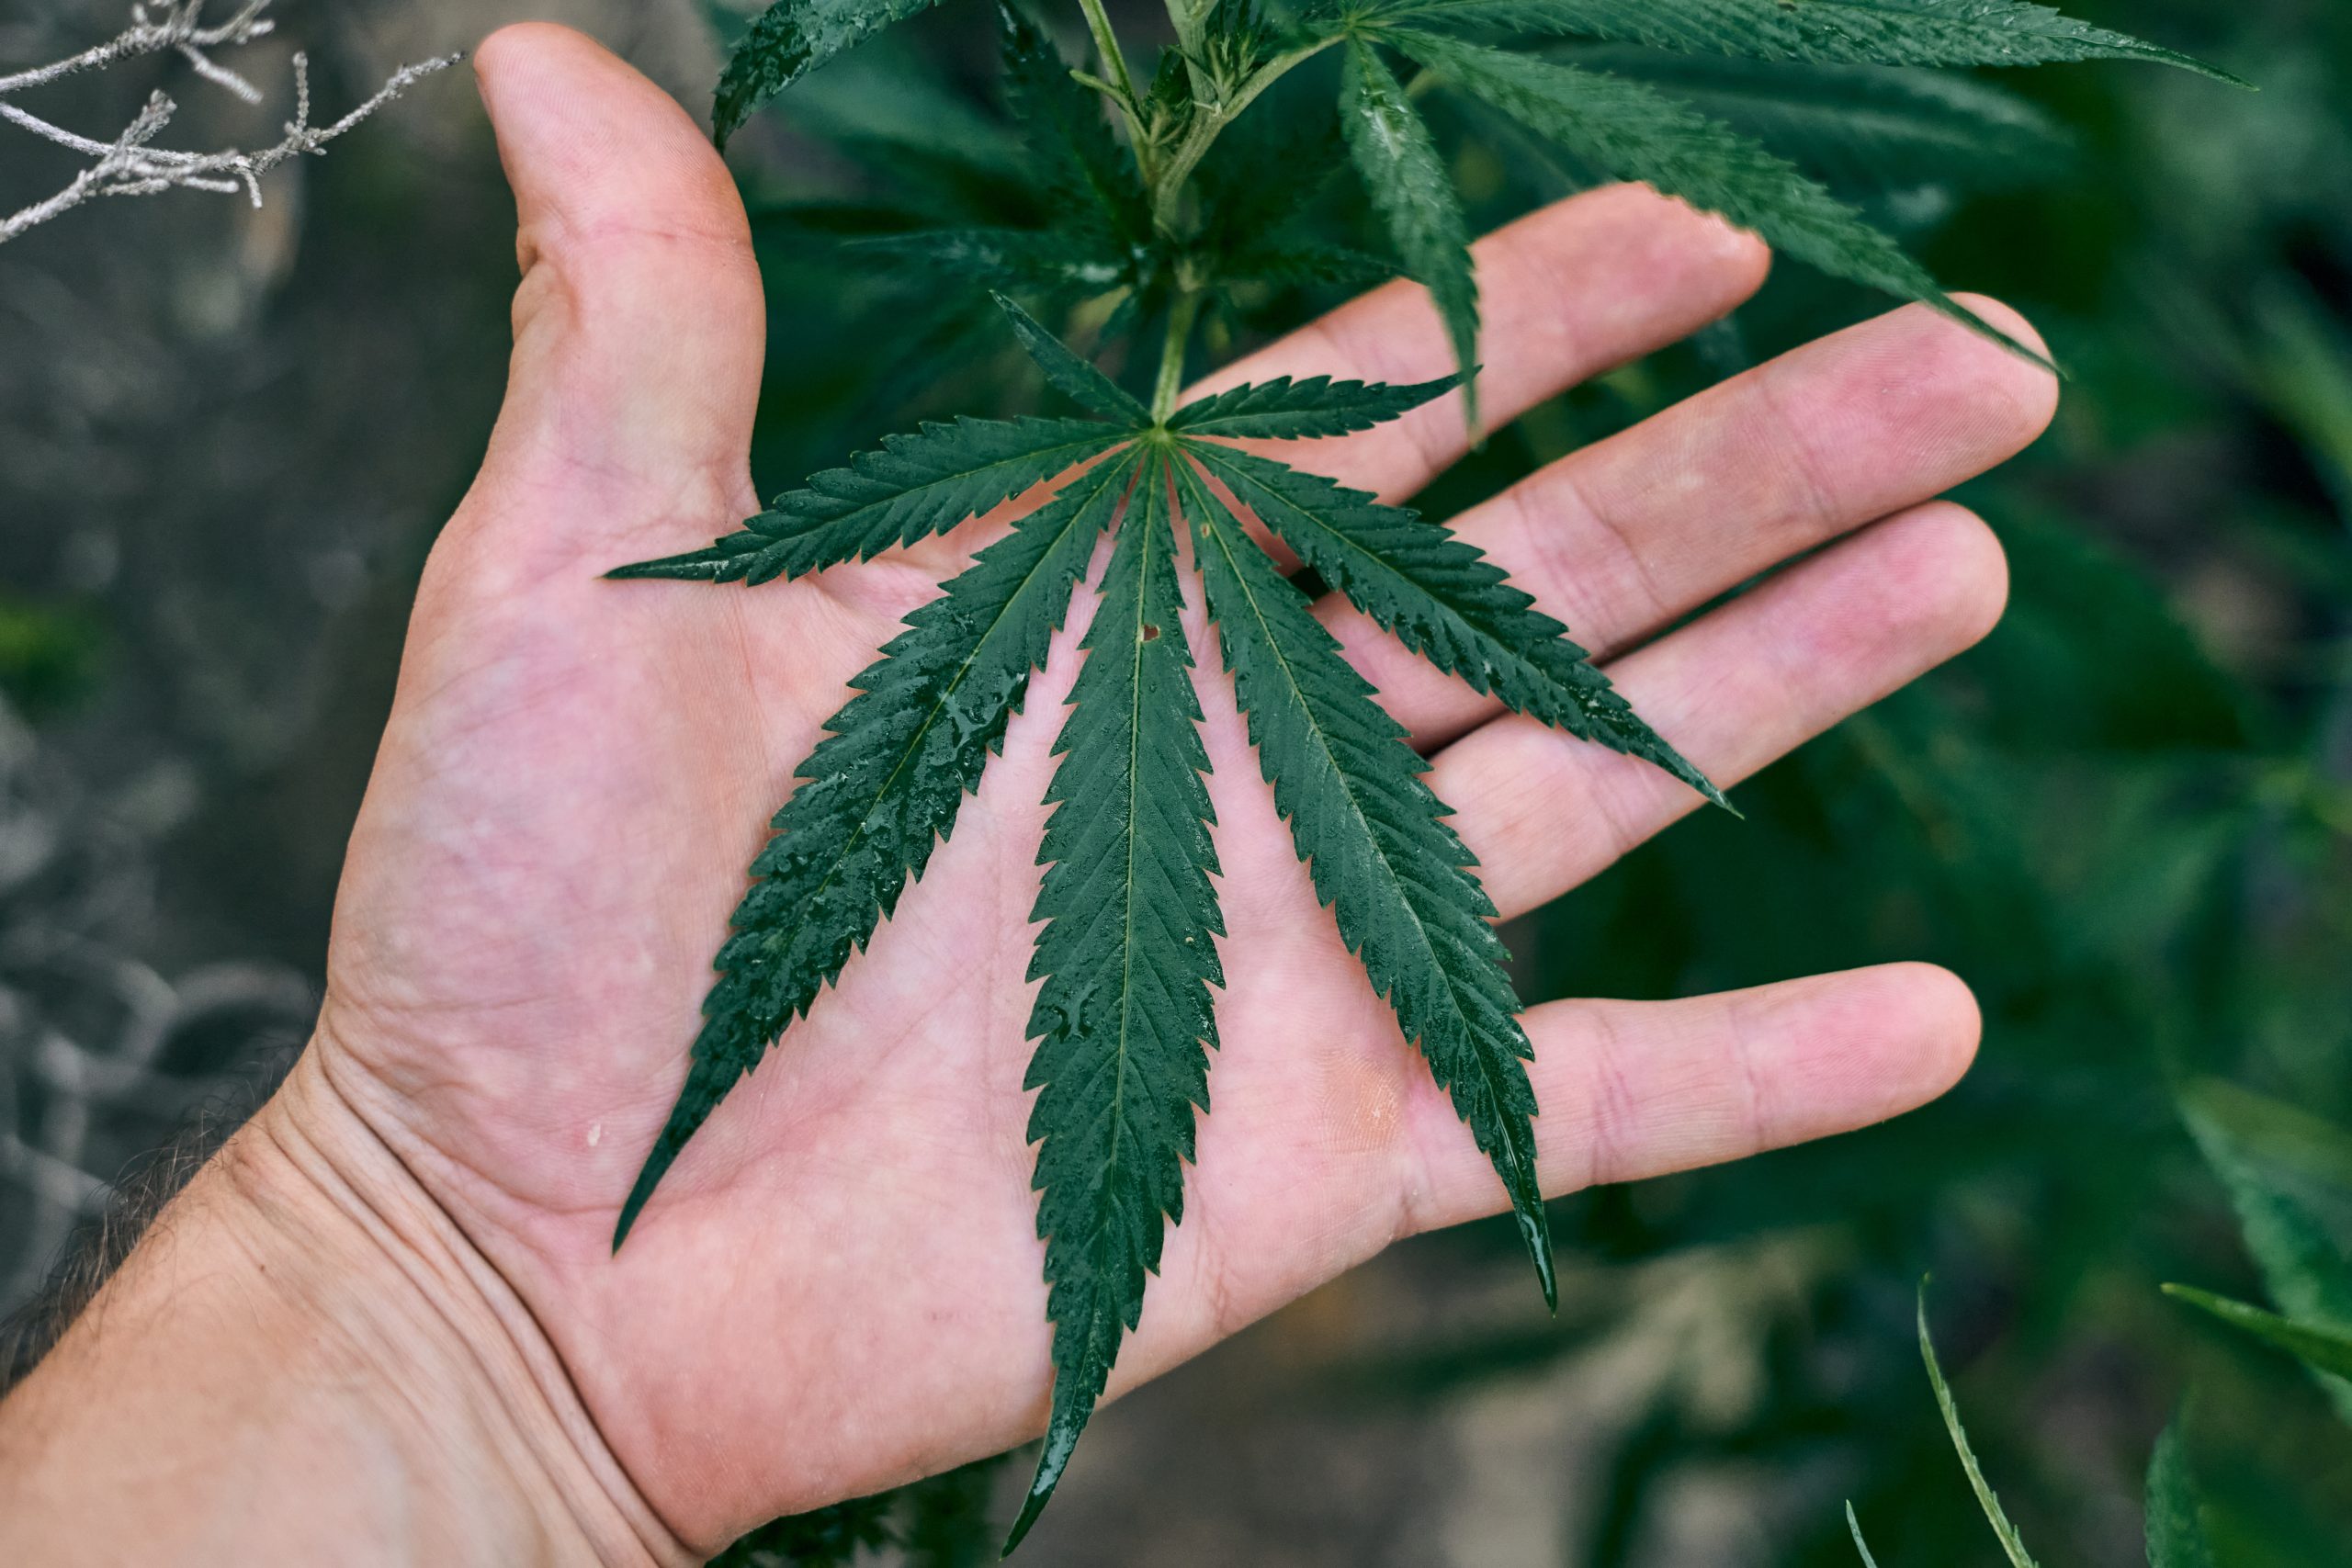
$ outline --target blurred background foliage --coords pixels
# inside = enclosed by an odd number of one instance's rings
[[[1987,1562],[1995,1552],[1921,1372],[1911,1313],[1923,1272],[1942,1358],[1984,1467],[2044,1563],[2136,1564],[2148,1453],[2177,1406],[2222,1563],[2352,1563],[2352,1440],[2336,1399],[2289,1360],[2158,1294],[2173,1280],[2351,1326],[2352,1190],[2342,1165],[2284,1156],[2352,1123],[2352,11],[2335,0],[2073,0],[2069,11],[2214,60],[2261,85],[2258,96],[2145,67],[2079,65],[1937,86],[1857,72],[1794,73],[1605,51],[1770,141],[1901,230],[1948,285],[1999,295],[2032,316],[2073,376],[2055,429],[2018,462],[1964,492],[2009,547],[2014,605],[1986,645],[1740,789],[1746,818],[1697,818],[1512,931],[1523,994],[1666,997],[1896,958],[1945,963],[1975,987],[1987,1020],[1979,1066],[1945,1101],[1883,1128],[1728,1168],[1588,1193],[1555,1207],[1566,1272],[1557,1321],[1529,1303],[1510,1235],[1478,1227],[1408,1245],[1112,1409],[1023,1556],[1043,1564],[1850,1564],[1845,1497],[1888,1566]],[[496,394],[511,255],[479,111],[454,85],[425,94],[301,175],[266,220],[185,197],[78,215],[0,254],[0,1274],[21,1299],[63,1232],[186,1108],[284,1055],[316,986],[334,867],[374,740],[416,565],[478,455]],[[894,235],[1038,222],[998,98],[993,17],[954,3],[810,77],[737,143],[770,293],[770,363],[753,466],[770,491],[918,417],[1033,409],[1042,394],[973,285],[946,283]],[[1786,268],[1735,321],[1530,412],[1422,499],[1437,515],[1879,303]],[[693,5],[288,4],[285,25],[349,84],[513,14],[586,24],[701,107],[729,16]],[[1328,166],[1328,90],[1278,86],[1260,141],[1231,135],[1208,177],[1357,223],[1350,188],[1272,177]],[[821,1528],[926,1562],[983,1562],[986,1472]],[[1465,114],[1439,123],[1484,228],[1581,185],[1585,175]],[[1365,255],[1335,250],[1327,267],[1234,291],[1212,324],[1216,353],[1236,353],[1361,286]],[[42,58],[37,35],[111,31],[111,6],[0,27],[0,56]],[[2007,126],[1989,152],[1937,133],[1936,103],[1987,107]],[[745,1562],[815,1561],[779,1534]],[[2278,1191],[2293,1198],[2302,1251],[2280,1242]],[[39,183],[9,149],[0,186]]]

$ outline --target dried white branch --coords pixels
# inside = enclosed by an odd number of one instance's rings
[[[259,208],[262,177],[293,157],[316,152],[368,118],[419,80],[458,62],[457,54],[408,65],[390,77],[373,96],[328,127],[313,127],[306,56],[293,56],[296,109],[279,141],[266,148],[201,152],[158,148],[152,145],[177,112],[175,101],[158,91],[113,142],[102,142],[55,125],[6,99],[14,93],[132,57],[173,51],[187,61],[198,75],[252,104],[261,101],[261,92],[241,74],[213,60],[208,51],[243,45],[274,30],[265,12],[271,0],[251,0],[227,21],[209,28],[201,25],[205,0],[149,0],[132,6],[131,26],[113,40],[50,65],[0,78],[0,120],[96,161],[57,194],[0,220],[0,243],[100,197],[149,195],[174,188],[245,195]]]

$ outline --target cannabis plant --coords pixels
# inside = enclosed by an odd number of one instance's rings
[[[1017,501],[1026,513],[906,622],[803,763],[731,924],[683,1089],[620,1214],[616,1247],[698,1128],[890,914],[977,789],[1105,535],[1112,538],[1047,798],[1028,1077],[1056,1377],[1047,1441],[1012,1538],[1017,1543],[1051,1495],[1100,1395],[1182,1203],[1222,985],[1212,815],[1183,607],[1196,591],[1263,771],[1320,899],[1496,1170],[1547,1301],[1555,1278],[1534,1158],[1528,1045],[1488,901],[1403,728],[1379,706],[1270,544],[1419,654],[1513,710],[1660,767],[1720,806],[1723,795],[1635,714],[1561,626],[1446,527],[1270,456],[1266,445],[1340,436],[1394,420],[1456,388],[1475,425],[1478,303],[1463,205],[1421,103],[1435,89],[1500,118],[1597,177],[1642,181],[1758,232],[1787,258],[1932,308],[2031,355],[1944,293],[1891,237],[1769,148],[1601,56],[1492,48],[1495,35],[1551,35],[1838,71],[1859,66],[2020,65],[2104,57],[2206,66],[2019,0],[1355,0],[1277,16],[1254,0],[1170,0],[1173,40],[1139,77],[1099,0],[1080,0],[1095,59],[1074,69],[1032,19],[1001,12],[1008,101],[1024,130],[1038,223],[898,234],[897,254],[1023,295],[1046,314],[1101,322],[1093,355],[1079,354],[1007,293],[995,295],[1012,333],[1078,415],[931,423],[820,474],[704,549],[619,568],[613,576],[758,584],[876,557]],[[1203,321],[1252,287],[1390,270],[1425,284],[1455,349],[1457,375],[1411,387],[1288,378],[1183,400],[1189,347]],[[928,0],[781,0],[754,23],[725,69],[714,116],[722,143],[766,98]],[[1219,160],[1220,139],[1283,79],[1327,53],[1337,57],[1336,106],[1284,152]],[[1282,172],[1342,162],[1351,164],[1395,266],[1293,226]],[[1982,97],[1914,92],[1947,130],[2005,131]]]
[[[2165,1284],[2163,1291],[2301,1362],[2342,1419],[2352,1423],[2352,1133],[2301,1110],[2215,1079],[2187,1086],[2178,1107],[2209,1167],[2226,1193],[2245,1247],[2283,1313],[2183,1285]],[[2211,1568],[2218,1559],[2216,1538],[2204,1518],[2205,1504],[2189,1463],[2185,1414],[2165,1427],[2155,1443],[2144,1486],[2144,1536],[2148,1568]],[[1917,1317],[1917,1340],[1934,1399],[1968,1483],[2012,1568],[2036,1568],[2019,1531],[2003,1508],[1971,1444],[1930,1337],[1924,1280]],[[1878,1568],[1850,1501],[1845,1517],[1863,1568]]]

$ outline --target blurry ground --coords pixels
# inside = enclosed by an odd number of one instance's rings
[[[279,1059],[308,1030],[334,875],[390,688],[409,587],[433,533],[469,478],[501,387],[512,213],[469,84],[460,71],[435,79],[333,152],[278,171],[264,209],[194,192],[85,208],[0,250],[0,634],[64,643],[0,718],[0,1307],[25,1297],[74,1217],[101,1201],[106,1182],[253,1061]],[[43,90],[41,112],[108,138],[152,87],[167,84],[182,106],[177,145],[269,141],[288,107],[289,54],[308,50],[322,109],[337,114],[400,62],[468,44],[504,13],[576,17],[673,82],[707,77],[710,44],[685,6],[402,3],[280,6],[281,28],[237,61],[272,96],[255,109],[152,61]],[[28,63],[63,56],[117,31],[127,10],[118,0],[77,0],[0,25],[0,60]],[[70,178],[73,157],[11,131],[0,149],[0,209],[12,209]],[[60,722],[28,729],[24,706],[64,709]]]

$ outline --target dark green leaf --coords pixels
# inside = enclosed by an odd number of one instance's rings
[[[2314,1371],[2339,1378],[2352,1378],[2352,1332],[2294,1319],[2192,1287],[2169,1283],[2161,1287],[2166,1294],[2208,1312],[2223,1322],[2294,1356]]]
[[[12,704],[31,716],[43,716],[71,708],[94,692],[99,683],[108,649],[107,624],[86,609],[25,601],[0,588],[0,715]]]
[[[2202,1152],[2227,1191],[2242,1233],[2272,1299],[2293,1319],[2352,1333],[2352,1137],[2307,1113],[2219,1082],[2198,1084],[2182,1096],[2182,1112]],[[2347,1421],[2352,1421],[2352,1382],[2323,1374],[2321,1383]]]
[[[2242,85],[2240,79],[2180,53],[2089,25],[2028,0],[1393,0],[1374,9],[1374,20],[1430,22],[1498,30],[1573,34],[1693,52],[1713,51],[1771,60],[1937,66],[2024,66],[2108,58],[2134,59],[2177,66]]]
[[[1190,434],[1240,438],[1291,439],[1331,436],[1365,430],[1397,418],[1458,386],[1461,378],[1450,376],[1430,381],[1403,385],[1381,384],[1316,377],[1295,381],[1287,377],[1262,383],[1243,384],[1198,400],[1170,416],[1169,427]]]
[[[2144,1526],[2148,1568],[2214,1568],[2214,1557],[2200,1517],[2200,1499],[2188,1464],[2180,1420],[2175,1419],[2159,1437],[2148,1469],[2145,1484]]]
[[[1045,32],[1013,6],[1000,5],[1008,106],[1023,129],[1037,174],[1054,208],[1073,219],[1073,227],[1094,231],[1122,246],[1141,245],[1151,233],[1147,197],[1132,159],[1113,138],[1102,96],[1073,80],[1069,64]]]
[[[1218,267],[1216,281],[1220,286],[1256,283],[1280,288],[1318,287],[1368,288],[1396,276],[1396,264],[1376,255],[1347,246],[1277,239],[1238,249],[1227,254]]]
[[[876,31],[925,9],[936,0],[779,0],[754,22],[726,63],[714,102],[715,140],[722,147],[759,106],[777,94],[801,75]]]
[[[1428,35],[1401,37],[1398,45],[1447,80],[1619,178],[1641,181],[1754,231],[1783,254],[1838,276],[1925,303],[2041,365],[2048,361],[1951,299],[1898,244],[1792,165],[1751,141],[1635,82]]]
[[[1636,79],[1761,142],[1835,187],[1883,194],[1938,182],[1976,190],[2052,182],[2069,172],[2076,156],[2074,139],[2060,123],[2032,102],[1985,82],[1944,73],[1871,67],[1758,62],[1743,59],[1662,54],[1644,50],[1605,47],[1579,50],[1564,59],[1578,66]]]
[[[1854,1544],[1861,1559],[1864,1568],[1879,1568],[1876,1561],[1870,1551],[1864,1539],[1852,1504],[1849,1499],[1845,1506],[1846,1517]]]
[[[1301,222],[1333,186],[1338,172],[1349,165],[1349,155],[1334,104],[1302,94],[1264,97],[1220,136],[1194,175],[1194,186],[1202,210],[1201,253],[1230,268],[1235,257],[1258,250],[1321,243],[1322,229]],[[1307,229],[1305,240],[1292,230]]]
[[[709,1562],[706,1568],[852,1568],[863,1553],[883,1550],[895,1542],[889,1517],[894,1498],[883,1493],[774,1520],[741,1538]]]
[[[824,71],[796,82],[784,111],[794,128],[888,176],[894,194],[902,181],[940,196],[994,200],[1020,199],[1032,181],[1031,163],[1012,126],[952,82],[925,68],[914,51],[883,49],[843,57]]]
[[[1490,693],[1514,710],[1657,765],[1714,802],[1728,806],[1715,786],[1640,718],[1557,621],[1545,615],[1472,544],[1408,510],[1380,505],[1369,496],[1260,457],[1204,443],[1187,443],[1188,449],[1306,563],[1393,636],[1482,694]]]
[[[1421,777],[1427,767],[1322,626],[1301,590],[1281,576],[1189,462],[1177,463],[1178,479],[1212,616],[1260,763],[1320,898],[1333,908],[1343,942],[1356,954],[1498,1171],[1548,1303],[1557,1301],[1554,1264],[1537,1175],[1532,1122],[1536,1105],[1524,1064],[1532,1055],[1505,966],[1508,954],[1489,922],[1497,912],[1469,869],[1475,860],[1444,819],[1448,811]]]
[[[1392,73],[1368,43],[1352,39],[1345,50],[1340,116],[1348,148],[1375,209],[1408,273],[1429,288],[1451,338],[1465,384],[1465,416],[1476,423],[1476,384],[1470,381],[1477,358],[1478,303],[1464,215],[1429,129]]]
[[[614,1243],[617,1248],[664,1172],[723,1098],[893,910],[902,890],[953,829],[964,794],[974,788],[1023,696],[1101,532],[1111,524],[1139,459],[1131,454],[1097,465],[985,551],[934,600],[914,612],[879,660],[852,683],[858,694],[828,721],[829,734],[797,772],[805,782],[774,818],[775,836],[752,865],[752,886],[734,913],[684,1088],[621,1213]]]
[[[970,1568],[992,1556],[987,1513],[991,1483],[1010,1455],[1000,1454],[872,1495],[777,1519],[745,1535],[711,1561],[710,1568],[850,1568],[875,1561],[872,1555],[897,1548],[901,1568]]]
[[[857,239],[848,247],[861,256],[871,256],[951,277],[968,287],[1015,288],[1066,297],[1091,297],[1124,288],[1130,284],[1129,259],[1060,231],[1001,228],[928,229]]]
[[[1966,1437],[1957,1407],[1936,1356],[1928,1330],[1926,1303],[1926,1288],[1923,1280],[1919,1292],[1917,1307],[1917,1332],[1920,1349],[1944,1424],[1981,1507],[1991,1525],[2013,1568],[2037,1568],[2013,1525],[2007,1517],[1984,1475]]]
[[[762,583],[778,577],[792,578],[935,536],[1127,439],[1129,432],[1092,421],[1030,419],[991,421],[959,418],[948,424],[925,423],[917,434],[886,437],[882,450],[857,454],[847,467],[822,471],[808,479],[808,488],[780,496],[740,531],[703,549],[617,568],[607,576]]]
[[[1208,987],[1224,984],[1214,941],[1224,933],[1210,877],[1218,870],[1208,830],[1213,816],[1204,779],[1208,767],[1182,615],[1165,457],[1148,456],[1107,570],[1057,752],[1063,759],[1046,800],[1054,807],[1039,860],[1050,866],[1031,919],[1043,921],[1028,978],[1042,982],[1027,1031],[1038,1043],[1023,1086],[1038,1091],[1027,1134],[1039,1147],[1036,1173],[1057,1379],[1044,1454],[1006,1550],[1022,1538],[1049,1498],[1106,1382],[1124,1331],[1137,1325],[1146,1281],[1161,1257],[1164,1224],[1182,1219],[1182,1165],[1194,1154],[1194,1111],[1207,1109],[1207,1048],[1216,1043]]]
[[[1049,384],[1083,406],[1109,419],[1140,429],[1151,423],[1149,410],[1090,363],[1070,350],[1011,299],[1000,293],[992,298],[1007,317],[1022,344],[1043,371]]]

